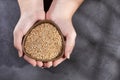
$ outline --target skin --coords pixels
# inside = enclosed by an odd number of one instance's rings
[[[44,20],[45,18],[45,14],[43,6],[43,0],[18,0],[19,5],[21,13],[20,19],[19,20],[15,28],[13,33],[14,39],[14,45],[17,50],[18,50],[19,56],[20,57],[24,56],[22,57],[28,62],[34,66],[39,65],[37,66],[42,67],[43,65],[43,63],[39,61],[35,61],[35,60],[30,58],[25,55],[23,56],[22,48],[21,44],[22,40],[23,37],[33,24],[38,20]]]
[[[46,68],[50,68],[52,66],[56,67],[58,65],[62,62],[67,59],[69,59],[75,44],[76,33],[72,24],[72,17],[73,15],[80,5],[81,3],[82,5],[83,0],[53,0],[53,1],[50,8],[46,14],[45,14],[43,6],[43,0],[18,0],[19,5],[21,13],[20,19],[19,20],[15,28],[13,33],[14,39],[14,45],[17,50],[18,50],[19,56],[20,57],[24,56],[22,57],[28,62],[34,66],[37,66]],[[40,61],[35,61],[35,60],[30,58],[25,55],[23,55],[22,48],[21,44],[22,40],[23,37],[33,24],[38,20],[44,20],[45,18],[49,20],[51,20],[55,22],[60,28],[62,32],[66,39],[65,49],[65,53],[63,57],[55,61],[51,61],[51,62],[44,63]]]
[[[55,61],[46,63],[44,64],[46,67],[50,67],[52,66],[56,67],[57,66],[62,62],[67,59],[69,59],[75,44],[76,33],[72,24],[72,17],[73,15],[80,5],[81,3],[82,5],[83,0],[68,0],[70,1],[66,0],[53,0],[53,2],[49,10],[46,15],[46,18],[55,22],[60,28],[62,32],[66,39],[65,49],[65,53],[62,58],[59,59]]]

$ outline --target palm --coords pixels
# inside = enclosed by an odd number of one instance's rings
[[[35,60],[30,58],[25,55],[23,55],[21,43],[22,43],[22,39],[23,37],[30,28],[37,20],[41,20],[45,19],[45,14],[44,9],[39,9],[43,7],[43,5],[42,7],[43,1],[41,0],[40,2],[36,0],[37,1],[33,1],[35,2],[34,4],[32,0],[28,1],[25,1],[19,0],[19,3],[21,12],[21,16],[14,30],[14,45],[17,50],[18,50],[19,56],[20,57],[22,57],[23,56],[25,60],[34,66],[38,65],[39,66],[41,67],[43,64],[42,62],[38,61]],[[37,3],[41,3],[41,5],[39,4]]]
[[[59,27],[61,31],[66,39],[65,49],[65,53],[62,58],[59,59],[55,61],[46,63],[44,65],[48,67],[53,66],[51,65],[56,66],[65,60],[67,59],[65,58],[69,58],[72,51],[75,43],[76,33],[74,29],[72,24],[71,19],[60,18],[56,18],[56,16],[52,16],[52,18],[49,14],[55,15],[54,14],[47,12],[50,13],[46,15],[48,16],[47,19],[54,21]]]

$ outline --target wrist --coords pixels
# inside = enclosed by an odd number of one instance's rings
[[[71,9],[67,9],[65,3],[65,1],[63,0],[53,0],[53,1],[49,10],[46,15],[47,18],[52,19],[57,19],[55,18],[59,19],[63,19],[63,18],[67,20],[71,19],[72,16],[71,13],[70,13],[67,11]]]
[[[43,0],[18,0],[19,5],[21,14],[30,13],[37,13],[44,12],[44,9]]]
[[[52,5],[47,13],[48,14],[48,18],[49,16],[55,18],[53,17],[58,18],[62,18],[70,20],[69,19],[71,20],[73,15],[79,6],[83,1],[84,0],[68,0],[70,1],[66,0],[53,0]]]

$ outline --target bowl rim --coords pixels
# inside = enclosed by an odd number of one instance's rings
[[[33,25],[27,32],[23,37],[22,42],[22,49],[24,54],[29,57],[38,61],[46,62],[53,61],[54,61],[62,57],[63,57],[63,56],[65,52],[65,39],[60,29],[56,23],[55,23],[51,20],[41,20],[39,21],[38,21],[34,24]],[[25,42],[28,35],[32,30],[33,29],[39,25],[43,24],[44,23],[48,23],[54,26],[58,31],[61,37],[62,41],[62,48],[58,56],[52,59],[45,59],[47,60],[38,59],[34,57],[27,53],[24,46],[25,46]]]

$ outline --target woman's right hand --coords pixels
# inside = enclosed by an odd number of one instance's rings
[[[30,28],[35,22],[39,20],[43,20],[45,19],[45,15],[43,3],[43,0],[18,0],[19,5],[21,14],[20,18],[15,28],[13,33],[14,39],[14,45],[15,47],[18,51],[19,57],[22,57],[22,55],[24,59],[28,62],[34,66],[39,65],[37,66],[42,67],[43,65],[43,63],[39,61],[37,61],[28,57],[25,55],[23,55],[22,47],[21,42],[22,44],[22,39],[23,37]]]

